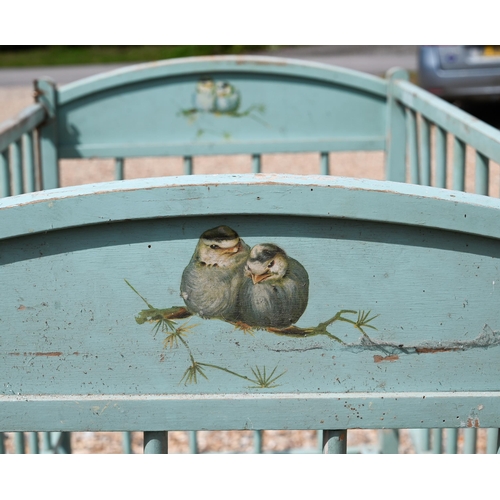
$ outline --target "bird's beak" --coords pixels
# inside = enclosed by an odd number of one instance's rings
[[[233,254],[237,253],[240,250],[241,246],[239,241],[238,244],[232,247],[226,249],[221,253],[226,254]]]
[[[251,276],[252,280],[254,285],[264,280],[270,276],[271,274],[270,272],[266,272],[260,275],[256,275],[252,273]]]

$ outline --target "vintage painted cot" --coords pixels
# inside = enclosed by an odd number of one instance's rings
[[[406,185],[319,178],[270,178],[223,178],[150,180],[42,192],[2,201],[2,274],[2,283],[35,285],[30,273],[55,280],[46,300],[37,295],[43,288],[22,294],[4,287],[2,320],[13,334],[1,347],[9,378],[18,370],[17,389],[5,384],[0,409],[2,431],[95,429],[163,431],[167,429],[284,428],[342,429],[335,441],[348,428],[435,428],[434,441],[440,446],[439,429],[467,427],[472,444],[476,427],[491,427],[488,451],[498,451],[495,373],[496,329],[492,304],[495,299],[495,199]],[[124,178],[126,157],[184,156],[185,174],[196,173],[196,155],[251,154],[253,173],[261,171],[262,154],[317,151],[319,174],[331,174],[330,151],[384,150],[387,180],[446,187],[450,171],[454,190],[464,190],[466,145],[476,150],[476,193],[489,194],[489,160],[500,161],[500,132],[409,83],[405,71],[392,70],[386,80],[339,68],[265,57],[216,57],[152,63],[105,74],[58,88],[48,80],[36,81],[37,103],[0,128],[0,187],[3,197],[59,187],[59,160],[66,158],[115,158],[117,179]],[[134,320],[133,301],[160,299],[159,309],[182,305],[179,278],[202,232],[223,223],[252,245],[272,242],[303,264],[309,275],[310,297],[296,335],[258,330],[252,336],[218,320],[192,318],[185,326],[159,322],[156,336]],[[181,416],[201,408],[218,413],[229,402],[240,401],[228,421],[190,417],[184,422],[163,419],[166,411],[179,405]],[[92,302],[69,305],[55,297],[59,286],[79,291]],[[64,414],[46,422],[31,420],[46,403]],[[110,406],[138,412],[132,422],[113,417],[105,424]],[[134,366],[139,378],[135,386],[130,372],[119,384],[111,372],[126,366]],[[207,338],[195,331],[211,332],[208,361],[194,358]],[[196,191],[197,212],[190,213],[185,191]],[[282,422],[260,420],[275,404]],[[331,262],[314,256],[313,244],[334,255]],[[158,194],[143,215],[135,212],[153,192]],[[168,279],[163,256],[167,253],[176,265]],[[89,336],[70,336],[70,332],[97,325]],[[447,135],[453,136],[453,162],[448,166]],[[81,405],[95,408],[95,417],[82,412],[79,426],[77,414]],[[43,316],[49,336],[35,334]],[[103,290],[116,285],[116,304]],[[229,363],[232,356],[241,357],[241,370]],[[40,246],[46,237],[50,251],[47,259]],[[467,383],[462,377],[464,362],[471,370]],[[252,408],[252,421],[241,420],[247,408]],[[161,232],[161,222],[174,231],[172,236]],[[152,417],[148,424],[139,418],[141,411]],[[339,314],[331,328],[321,324]],[[29,404],[18,416],[24,394]],[[150,225],[155,235],[154,241],[144,233]],[[56,333],[49,325],[54,322],[65,332]],[[425,281],[430,270],[441,278]],[[39,226],[13,226],[38,220]],[[44,255],[32,268],[36,251]],[[451,421],[450,407],[461,409]],[[91,269],[99,279],[87,282]],[[340,283],[341,303],[334,298]],[[54,348],[42,349],[43,338]],[[54,264],[68,259],[68,268]],[[136,319],[150,319],[137,310]],[[43,380],[47,377],[57,380],[56,386]]]

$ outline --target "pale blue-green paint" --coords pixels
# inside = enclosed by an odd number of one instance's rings
[[[32,135],[32,132],[23,134],[22,139],[22,149],[23,167],[25,175],[26,192],[32,192],[36,190],[36,183],[35,162],[34,147]]]
[[[347,450],[347,430],[325,430],[323,433],[323,454],[345,454]]]
[[[123,180],[124,178],[124,159],[122,158],[115,158],[115,180]]]
[[[486,452],[489,454],[496,454],[500,453],[500,433],[498,428],[488,428],[487,431],[487,448]]]
[[[463,191],[465,190],[465,164],[466,146],[465,142],[456,137],[455,136],[453,144],[453,189]]]
[[[484,195],[488,195],[489,185],[489,162],[488,158],[483,155],[479,152],[476,152],[475,175],[476,173],[475,182],[476,182],[475,189],[476,193]]]
[[[252,173],[257,174],[261,172],[261,155],[259,154],[253,154],[252,157]]]
[[[192,156],[184,156],[183,161],[184,159],[184,174],[187,175],[192,175],[193,173],[193,160]]]
[[[420,184],[430,186],[431,184],[431,157],[430,134],[430,122],[425,117],[421,117],[419,131],[420,142],[419,146],[420,150],[419,158],[420,162]]]
[[[408,149],[408,158],[410,173],[410,182],[414,184],[420,184],[419,155],[418,143],[417,122],[416,113],[407,107],[406,112],[406,120],[408,143],[407,147]]]
[[[1,197],[10,196],[11,192],[11,180],[8,154],[8,150],[0,153],[0,193]]]
[[[433,123],[439,126],[491,159],[496,162],[500,162],[500,131],[441,99],[410,83],[400,80],[394,83],[394,94],[403,104],[420,113]]]
[[[432,453],[437,454],[441,454],[442,452],[443,436],[443,429],[433,429],[432,428],[431,433]]]
[[[0,123],[0,152],[8,148],[10,144],[19,140],[24,134],[32,132],[36,128],[46,119],[46,109],[40,104],[34,104],[21,111],[16,117]]]
[[[447,428],[446,431],[446,443],[445,450],[447,454],[456,454],[458,451],[458,429],[456,428]]]
[[[130,432],[124,432],[122,435],[122,439],[123,453],[127,454],[131,454],[133,453],[132,448],[132,433]]]
[[[192,454],[198,454],[199,452],[197,435],[197,431],[190,431],[188,432],[189,452]]]
[[[386,179],[391,181],[406,182],[406,140],[405,109],[395,98],[393,90],[395,81],[400,80],[404,81],[409,79],[409,74],[405,69],[395,68],[386,73],[389,81],[387,91],[386,145]]]
[[[464,454],[475,454],[477,450],[477,429],[473,427],[462,430],[464,433]]]
[[[1,322],[8,333],[2,339],[0,373],[5,382],[0,401],[3,431],[137,430],[250,429],[319,429],[498,426],[500,405],[498,382],[498,277],[500,232],[492,221],[498,219],[500,201],[488,197],[397,183],[269,175],[191,177],[135,180],[27,194],[0,200],[0,213],[5,224],[1,229]],[[192,326],[182,346],[165,348],[163,332],[153,333],[151,324],[137,324],[134,317],[146,306],[125,279],[153,305],[160,308],[183,304],[178,292],[181,275],[202,231],[223,223],[235,228],[249,246],[268,240],[280,245],[308,270],[311,287],[308,306],[297,326],[315,326],[342,309],[372,310],[376,330],[366,329],[376,346],[363,343],[361,333],[348,323],[334,323],[329,330],[346,344],[324,336],[295,338],[258,330],[250,337],[226,322],[195,317],[178,325]],[[267,389],[251,384],[252,368],[280,374],[277,384]],[[207,377],[189,385],[183,375],[190,364],[189,353],[203,366]],[[29,219],[32,230],[20,222]]]
[[[70,227],[76,224],[82,226],[111,221],[200,216],[250,215],[256,213],[321,218],[350,218],[362,221],[384,221],[392,223],[442,229],[492,237],[500,236],[500,227],[495,223],[500,201],[494,198],[442,189],[381,181],[335,177],[265,174],[240,174],[224,176],[179,176],[119,181],[70,187],[27,194],[17,198],[12,197],[0,199],[0,212],[7,222],[0,227],[0,239],[20,235]],[[234,206],[228,205],[227,200],[236,195],[239,202]],[[156,202],[164,205],[164,214],[157,213]],[[134,196],[134,204],[126,204],[127,196]],[[281,192],[294,192],[294,196],[277,195]],[[17,210],[7,210],[15,205]]]
[[[456,134],[455,145],[454,188],[464,189],[464,145],[469,144],[477,149],[476,192],[487,195],[488,183],[487,167],[489,158],[499,161],[499,133],[494,129],[473,119],[465,113],[405,82],[406,76],[394,70],[388,74],[389,82],[339,68],[274,59],[244,58],[204,58],[147,64],[88,79],[57,90],[52,82],[40,80],[36,83],[39,103],[27,109],[15,119],[0,125],[0,151],[40,124],[48,115],[49,119],[41,131],[42,173],[43,188],[58,186],[57,158],[67,155],[117,157],[163,154],[180,154],[250,153],[260,158],[259,153],[282,151],[322,151],[320,173],[327,173],[328,151],[365,149],[370,150],[387,149],[387,178],[404,181],[404,126],[402,135],[401,122],[405,106],[411,106],[407,113],[421,112],[429,124],[437,123],[436,185],[444,187],[446,164],[445,133]],[[347,107],[336,115],[343,120],[344,127],[340,136],[324,138],[316,130],[316,137],[297,135],[290,139],[282,136],[279,144],[275,141],[257,143],[254,136],[247,142],[247,135],[253,131],[245,125],[241,130],[245,135],[234,143],[234,133],[223,126],[220,131],[222,140],[214,146],[214,139],[171,143],[148,142],[154,134],[145,134],[146,141],[134,144],[117,141],[103,145],[82,137],[79,127],[61,115],[58,105],[66,105],[75,110],[77,101],[88,98],[88,112],[93,98],[100,105],[103,98],[113,101],[113,91],[126,105],[126,96],[120,97],[121,90],[132,93],[132,97],[154,97],[156,87],[167,86],[174,91],[182,86],[182,80],[195,82],[202,73],[214,74],[217,78],[235,77],[237,82],[244,81],[248,72],[256,79],[265,82],[270,94],[282,94],[292,102],[296,102],[292,94],[306,81],[302,91],[305,97],[309,89],[318,89],[318,85],[330,86],[336,100],[347,91]],[[377,97],[388,110],[384,113],[371,116],[371,123],[377,122],[386,132],[382,135],[368,131],[361,138],[362,128],[350,129],[353,110],[365,120],[370,118],[369,106],[358,110],[351,103],[356,102],[363,106],[368,103],[367,95],[376,103]],[[2,171],[2,196],[10,195],[10,173],[5,152],[0,157],[0,167]],[[417,144],[416,128],[408,134],[410,158],[410,165],[419,164],[412,143]],[[59,141],[57,127],[63,135],[68,134],[79,142],[67,147]],[[23,178],[14,170],[14,193],[23,191],[18,180]],[[26,180],[26,190],[32,190],[33,180],[28,169]],[[291,123],[285,108],[277,114]],[[299,99],[303,111],[313,109],[304,101]],[[410,166],[412,181],[421,182],[413,173],[416,169]],[[280,83],[278,92],[273,91],[273,82]],[[241,124],[244,117],[230,119]],[[332,124],[328,118],[321,127]],[[254,171],[260,170],[260,160],[257,168],[254,160]],[[307,123],[307,132],[311,130],[311,123]],[[423,182],[428,184],[424,170]],[[399,172],[400,179],[395,177],[394,171]],[[426,131],[420,139],[426,141]],[[320,98],[317,102],[320,106],[324,104]],[[360,90],[362,98],[355,97]],[[229,116],[218,117],[228,121]],[[16,168],[15,151],[13,168]],[[25,158],[25,166],[31,161]],[[264,106],[263,116],[268,109]],[[346,101],[346,94],[340,100]],[[185,172],[192,173],[192,167]]]
[[[148,431],[144,433],[144,454],[164,454],[168,453],[168,433],[161,431]]]
[[[152,81],[161,81],[166,78],[173,77],[177,78],[190,75],[197,79],[199,75],[208,75],[212,73],[222,73],[231,72],[243,74],[252,73],[266,76],[270,74],[283,77],[294,77],[300,75],[312,80],[325,81],[345,86],[351,86],[357,90],[366,91],[382,97],[386,94],[386,85],[383,79],[353,70],[330,65],[280,58],[261,56],[217,56],[215,57],[199,57],[160,61],[132,66],[104,73],[77,81],[64,86],[60,90],[60,104],[64,105],[89,95],[124,86]]]
[[[435,187],[446,188],[447,178],[446,180],[447,172],[447,135],[446,130],[440,127],[436,126],[435,129],[436,136],[435,137],[435,177]]]
[[[13,194],[18,195],[24,193],[23,176],[22,162],[21,155],[21,145],[20,141],[16,141],[10,145],[10,165],[12,174]]]
[[[330,173],[329,157],[329,153],[327,152],[322,152],[320,155],[320,174],[325,175],[329,175]]]
[[[59,187],[59,174],[58,161],[60,157],[59,150],[58,123],[59,119],[58,108],[57,91],[55,82],[49,79],[40,79],[35,81],[35,94],[38,103],[42,105],[45,111],[45,120],[43,126],[39,126],[39,145],[41,169],[41,184],[42,189],[51,189]],[[113,156],[120,156],[120,153]]]

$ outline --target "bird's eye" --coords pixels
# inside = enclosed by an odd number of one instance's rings
[[[267,267],[269,268],[273,267],[274,263],[274,260],[272,260],[268,265]]]
[[[209,248],[213,249],[217,249],[221,248],[217,245],[213,244],[209,246],[211,247]]]

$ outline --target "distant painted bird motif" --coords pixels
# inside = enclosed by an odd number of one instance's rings
[[[244,278],[244,270],[250,249],[233,229],[227,226],[220,226],[204,232],[200,238],[190,262],[183,272],[180,290],[188,311],[204,318],[217,318],[229,321],[238,321],[238,293]]]
[[[241,286],[239,297],[241,321],[249,326],[262,327],[286,328],[296,323],[305,311],[308,301],[309,280],[307,271],[298,261],[288,256],[283,249],[274,244],[266,243],[254,246],[251,250],[245,268],[245,278]]]
[[[197,83],[195,94],[193,96],[193,103],[196,110],[201,111],[207,112],[211,112],[215,111],[216,107],[216,86],[214,81],[210,78],[202,78]]]
[[[227,113],[236,111],[239,105],[240,101],[240,94],[234,86],[227,82],[221,81],[217,81],[215,85],[216,101],[216,111],[223,113]]]

